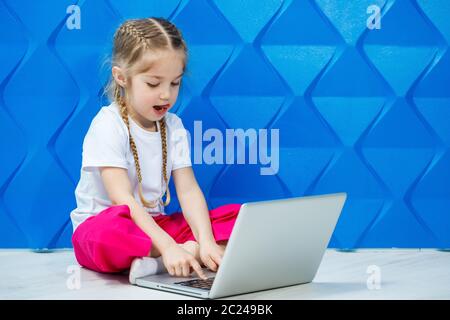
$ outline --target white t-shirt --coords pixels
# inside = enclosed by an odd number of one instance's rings
[[[112,205],[102,181],[99,168],[106,166],[118,167],[127,169],[134,196],[137,202],[142,205],[138,192],[138,181],[134,159],[130,148],[128,130],[120,115],[118,105],[114,102],[107,106],[102,107],[92,121],[83,143],[82,164],[80,179],[75,191],[77,206],[70,214],[73,227],[73,231],[85,220],[89,217],[97,214]],[[129,116],[130,129],[137,148],[141,170],[143,195],[149,201],[157,199],[164,194],[166,187],[162,174],[162,149],[159,123],[157,122],[158,132],[150,132],[141,127]],[[190,149],[187,133],[180,118],[175,113],[167,112],[165,116],[166,122],[167,151],[168,155],[167,166],[167,178],[169,183],[172,170],[184,167],[191,166]],[[165,214],[163,205],[159,204],[154,208],[144,208],[153,216]]]

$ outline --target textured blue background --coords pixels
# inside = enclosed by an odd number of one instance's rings
[[[348,199],[330,244],[334,248],[384,247],[450,247],[450,50],[450,0],[385,0],[213,1],[174,1],[114,0],[78,1],[54,0],[38,1],[0,0],[0,142],[2,161],[0,172],[0,247],[50,248],[71,246],[69,212],[75,207],[74,190],[79,178],[82,142],[91,120],[104,102],[100,94],[110,72],[103,63],[109,54],[114,30],[126,18],[157,16],[169,18],[182,30],[190,50],[189,74],[185,79],[174,112],[181,116],[187,129],[193,134],[194,120],[203,120],[203,128],[257,128],[280,128],[280,167],[277,175],[263,176],[258,173],[262,165],[193,165],[197,178],[211,208],[227,203],[346,191]],[[372,4],[382,7],[381,30],[370,30],[366,27],[367,7]],[[81,30],[70,30],[66,27],[67,7],[77,3],[81,9]],[[178,202],[174,199],[167,212],[179,211]]]

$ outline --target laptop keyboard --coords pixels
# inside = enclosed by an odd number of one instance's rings
[[[210,290],[215,277],[211,277],[205,280],[201,279],[196,279],[178,282],[175,282],[175,284],[177,284],[185,286],[192,287],[205,290]]]

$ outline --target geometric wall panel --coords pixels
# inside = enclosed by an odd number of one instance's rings
[[[92,119],[102,106],[109,103],[102,93],[110,72],[108,63],[114,31],[127,18],[159,16],[169,19],[180,28],[188,45],[189,63],[177,102],[172,111],[180,116],[191,137],[201,142],[195,146],[191,138],[191,153],[194,171],[210,208],[224,204],[347,191],[348,198],[329,246],[342,249],[365,248],[450,248],[450,19],[450,0],[298,0],[240,1],[205,0],[135,1],[113,0],[83,1],[32,1],[0,0],[0,42],[0,147],[4,150],[0,176],[0,247],[37,249],[69,247],[72,230],[69,214],[76,204],[74,194],[80,171],[82,142]],[[245,162],[240,164],[236,153],[220,163],[206,163],[203,154],[210,143],[202,134],[212,128],[225,135],[226,129],[267,130],[270,164],[258,158],[255,164],[250,162],[250,151],[262,138],[244,140]],[[81,28],[71,30],[66,26],[67,8],[76,4],[80,10]],[[170,213],[181,210],[171,182],[172,201],[166,211]],[[270,135],[275,129],[279,130],[278,149]],[[200,120],[202,129],[197,133]]]

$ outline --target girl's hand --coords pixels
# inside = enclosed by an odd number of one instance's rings
[[[200,256],[201,260],[204,264],[206,266],[211,270],[215,272],[216,272],[222,261],[222,258],[224,254],[224,249],[220,246],[214,241],[208,241],[206,242],[200,243]]]
[[[177,243],[173,243],[161,253],[163,262],[170,275],[172,276],[183,277],[181,276],[188,277],[191,273],[191,267],[197,273],[199,277],[203,279],[207,279],[207,278],[203,271],[201,266],[194,256],[190,253],[184,249]]]

